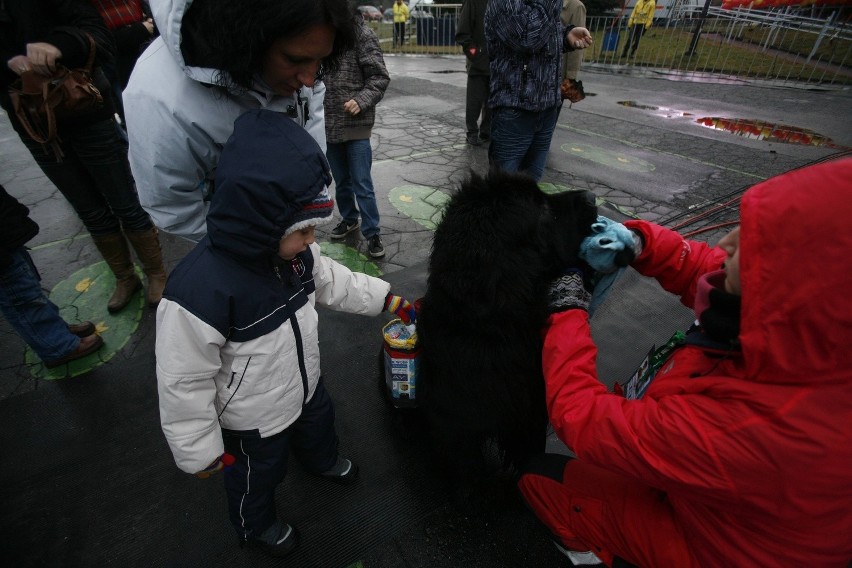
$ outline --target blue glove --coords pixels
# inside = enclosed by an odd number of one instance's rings
[[[630,264],[641,251],[641,239],[622,224],[611,220],[600,215],[592,226],[593,234],[583,240],[580,246],[579,257],[585,261],[596,271],[602,273],[611,273]]]

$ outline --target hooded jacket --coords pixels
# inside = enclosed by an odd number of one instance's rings
[[[123,97],[129,140],[129,159],[141,203],[160,229],[198,241],[206,232],[205,220],[220,152],[232,131],[234,120],[246,110],[263,108],[285,113],[292,109],[293,120],[303,126],[324,150],[325,134],[323,109],[324,85],[318,81],[312,89],[305,87],[291,97],[276,95],[258,79],[251,90],[227,92],[215,85],[216,69],[187,66],[180,48],[182,19],[192,0],[160,0],[152,3],[153,17],[160,34],[138,59]]]
[[[352,271],[321,255],[316,243],[289,262],[277,257],[280,240],[298,212],[321,192],[331,178],[322,150],[297,124],[276,112],[250,111],[236,122],[233,138],[223,152],[216,176],[218,188],[208,215],[208,233],[171,273],[157,312],[156,365],[162,427],[179,469],[193,474],[205,468],[224,452],[221,429],[227,429],[238,435],[265,438],[281,432],[299,418],[303,404],[312,397],[320,377],[317,302],[332,309],[367,315],[379,315],[390,287],[385,281]]]
[[[552,316],[542,355],[548,407],[556,433],[581,459],[665,492],[693,555],[700,566],[846,566],[852,555],[852,367],[847,356],[852,340],[852,264],[848,259],[852,236],[847,226],[852,214],[852,159],[848,159],[789,172],[753,187],[744,194],[741,204],[740,260],[741,290],[740,351],[721,356],[694,345],[679,347],[663,365],[642,398],[630,401],[608,392],[595,375],[595,353],[585,312],[577,309]],[[684,304],[692,308],[699,276],[719,268],[726,255],[720,249],[682,239],[677,233],[643,221],[631,221],[627,226],[642,233],[646,246],[633,265],[639,272],[656,278],[665,289],[680,296]]]

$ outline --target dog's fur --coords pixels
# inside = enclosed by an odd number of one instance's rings
[[[460,482],[484,472],[483,447],[496,447],[502,465],[516,470],[530,457],[545,450],[547,420],[541,364],[542,330],[546,321],[548,283],[566,267],[583,264],[577,256],[580,244],[598,215],[592,193],[580,191],[549,195],[541,191],[534,180],[524,175],[493,172],[484,177],[472,174],[452,197],[435,232],[430,261],[427,288],[418,316],[417,327],[422,349],[418,382],[418,407],[425,416],[439,455],[447,461],[448,473]]]

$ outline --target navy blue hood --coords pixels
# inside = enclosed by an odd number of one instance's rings
[[[214,248],[245,258],[265,259],[277,254],[281,238],[297,213],[331,183],[331,176],[327,160],[318,144],[304,129],[286,115],[268,110],[252,110],[241,115],[234,123],[234,130],[223,149],[218,163],[215,180],[215,189],[207,219],[208,238]]]

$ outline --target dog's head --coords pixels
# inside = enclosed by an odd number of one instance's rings
[[[549,214],[542,226],[543,233],[542,240],[547,251],[548,261],[553,270],[558,272],[566,267],[578,265],[582,263],[579,257],[579,246],[583,239],[592,233],[591,225],[597,220],[598,212],[594,195],[588,191],[568,191],[546,196],[547,207]]]

